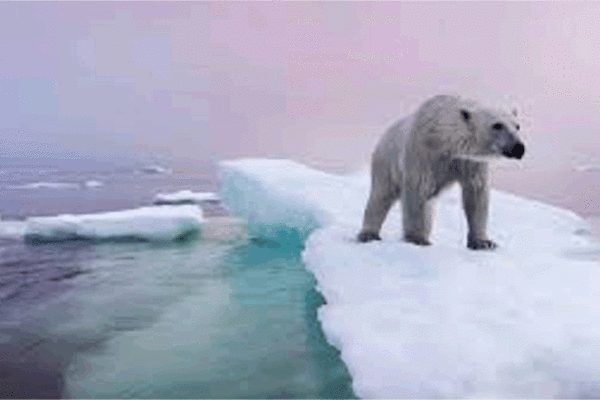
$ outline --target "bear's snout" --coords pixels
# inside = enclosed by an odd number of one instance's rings
[[[503,155],[507,157],[512,158],[521,159],[525,151],[524,143],[518,142],[517,143],[513,145],[510,149],[506,149],[503,151]]]

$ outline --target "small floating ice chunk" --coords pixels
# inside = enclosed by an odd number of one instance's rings
[[[176,205],[195,204],[201,206],[206,216],[225,216],[230,214],[228,207],[223,204],[220,197],[214,193],[210,192],[192,192],[188,190],[183,190],[175,193],[165,194],[157,194],[154,199],[153,203],[156,205]]]
[[[104,185],[103,182],[95,180],[85,181],[85,187],[88,188],[96,188],[100,187]]]
[[[95,214],[72,215],[68,214],[50,217],[34,217],[26,219],[25,240],[31,243],[42,242],[57,242],[73,240],[106,241],[155,241],[159,242],[183,240],[190,235],[200,232],[205,221],[201,210],[197,205],[180,206],[146,207],[137,209]]]
[[[141,171],[148,174],[167,174],[171,173],[171,170],[167,168],[163,167],[159,165],[149,165],[141,168]]]
[[[155,196],[153,203],[156,205],[170,204],[174,205],[185,204],[220,204],[221,200],[214,192],[193,192],[189,190],[183,190],[175,193],[160,193]]]

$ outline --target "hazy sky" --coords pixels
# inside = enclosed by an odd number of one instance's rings
[[[415,108],[430,95],[446,92],[463,94],[487,101],[520,105],[527,151],[523,167],[537,169],[565,168],[573,152],[600,157],[600,3],[590,2],[483,2],[325,2],[183,2],[50,2],[46,3],[0,2],[0,156],[102,157],[152,151],[175,158],[233,157],[243,155],[296,158],[317,165],[343,169],[364,165],[384,127],[394,118]]]

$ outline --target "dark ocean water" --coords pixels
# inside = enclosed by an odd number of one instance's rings
[[[0,397],[29,398],[353,398],[350,377],[336,350],[327,344],[316,317],[322,298],[314,289],[314,279],[305,269],[301,259],[302,243],[283,244],[254,240],[241,242],[197,241],[166,245],[142,243],[101,244],[69,243],[31,246],[18,239],[0,239]],[[39,160],[4,160],[0,167],[0,211],[3,220],[23,219],[29,216],[122,210],[151,204],[155,193],[187,189],[195,191],[217,191],[218,184],[214,167],[209,164],[158,169],[143,163]]]

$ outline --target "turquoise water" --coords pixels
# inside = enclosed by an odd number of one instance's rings
[[[336,350],[327,344],[316,318],[316,311],[324,299],[314,290],[315,282],[302,263],[300,243],[282,245],[277,242],[256,239],[244,244],[232,245],[200,242],[178,246],[174,249],[123,245],[98,247],[101,251],[98,261],[105,264],[100,273],[117,285],[125,283],[127,289],[109,289],[105,282],[101,291],[97,285],[86,295],[82,293],[84,308],[94,308],[104,322],[76,323],[70,327],[62,326],[63,333],[80,331],[81,336],[94,327],[110,331],[105,341],[89,350],[76,354],[65,375],[67,396],[92,398],[354,398],[349,375]],[[129,269],[124,265],[115,266],[116,260],[128,260]],[[121,327],[116,329],[115,321],[120,321]]]

